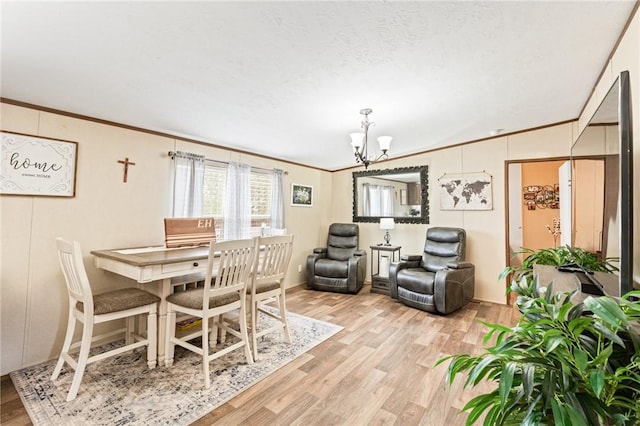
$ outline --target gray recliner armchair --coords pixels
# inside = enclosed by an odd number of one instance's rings
[[[315,248],[313,253],[307,257],[306,269],[307,279],[307,287],[311,289],[344,293],[357,293],[362,287],[365,279],[367,258],[365,250],[358,250],[359,236],[359,228],[357,224],[347,224],[335,223],[330,225],[328,239],[326,248]]]
[[[390,296],[405,304],[425,311],[442,314],[448,314],[462,307],[473,299],[474,293],[474,278],[475,268],[473,264],[464,261],[465,257],[466,231],[459,228],[434,227],[427,230],[425,245],[423,255],[403,255],[400,262],[392,264],[389,272]]]

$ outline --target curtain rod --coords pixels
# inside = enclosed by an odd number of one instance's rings
[[[217,163],[229,165],[229,162],[218,160],[210,159],[205,157],[205,161],[215,162]],[[269,169],[258,167],[251,166],[252,169],[263,171],[271,172],[275,169]],[[175,158],[176,152],[172,151],[168,151],[168,156],[169,156],[173,159]],[[283,171],[283,175],[288,175],[288,171],[284,170]]]

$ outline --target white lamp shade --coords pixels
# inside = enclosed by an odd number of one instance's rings
[[[381,218],[380,221],[379,226],[380,224],[380,229],[386,229],[384,230],[394,229],[395,227],[395,223],[393,218]]]
[[[355,152],[356,151],[357,151],[363,146],[365,134],[363,133],[352,133],[350,134],[351,140],[351,144]]]
[[[390,136],[382,136],[378,137],[379,146],[381,151],[385,151],[389,150],[392,137]]]

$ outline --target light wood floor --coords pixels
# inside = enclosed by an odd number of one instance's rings
[[[493,387],[488,383],[481,388],[463,389],[463,378],[459,377],[452,387],[444,387],[446,364],[434,368],[434,364],[441,356],[463,352],[475,354],[482,352],[482,342],[486,329],[478,320],[509,325],[516,321],[513,307],[473,301],[460,311],[445,317],[429,314],[403,305],[386,296],[370,293],[370,286],[365,286],[358,295],[347,295],[307,290],[302,286],[289,290],[287,304],[290,311],[343,326],[343,330],[196,422],[193,425],[432,425],[463,425],[467,414],[458,411],[470,398]],[[31,423],[8,376],[3,376],[1,391],[1,425],[27,425]]]

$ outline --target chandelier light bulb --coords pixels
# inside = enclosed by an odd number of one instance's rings
[[[350,134],[351,140],[351,144],[354,150],[355,151],[359,151],[362,146],[363,146],[364,142],[365,134],[360,132],[356,132],[358,133],[352,133]]]
[[[390,136],[379,136],[378,139],[380,149],[383,153],[389,150],[392,137]]]

